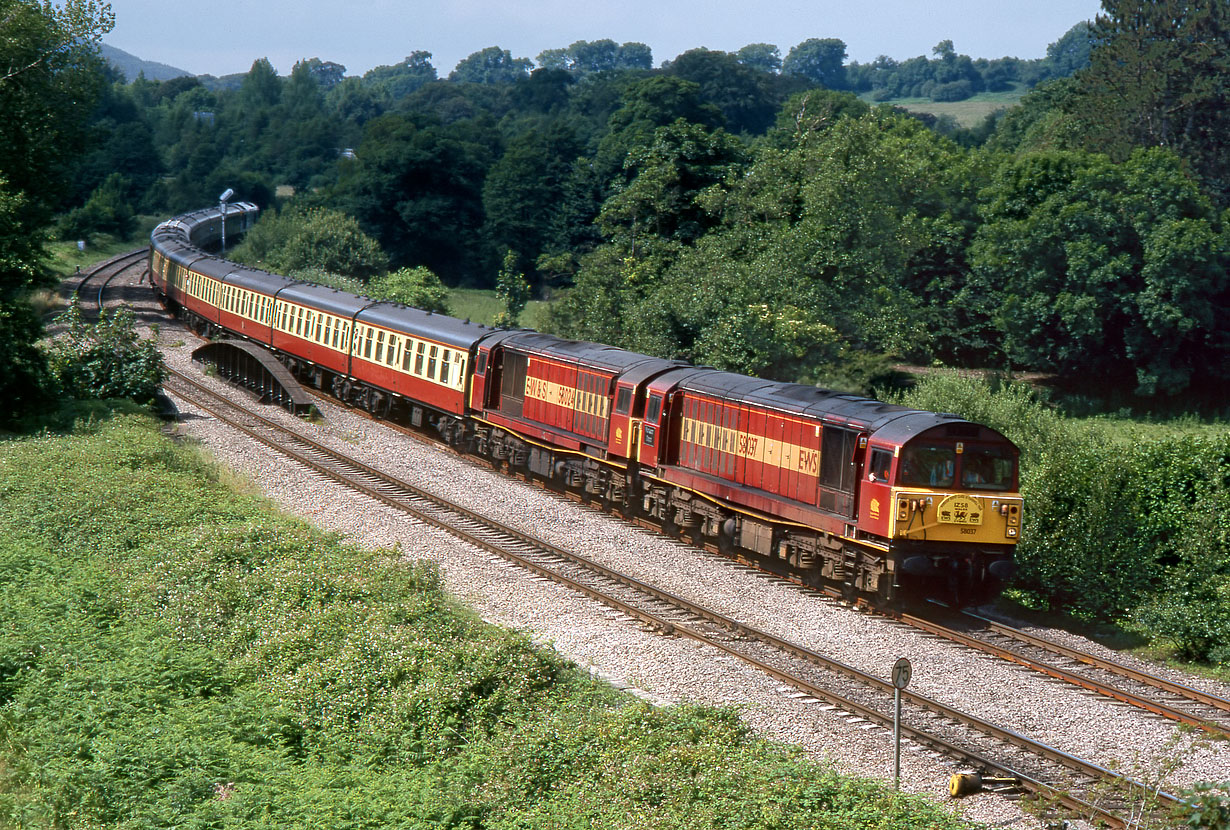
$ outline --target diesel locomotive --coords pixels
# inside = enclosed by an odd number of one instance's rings
[[[993,599],[1013,572],[1013,551],[1023,527],[1017,449],[1002,433],[953,415],[918,410],[815,387],[759,379],[527,330],[497,329],[393,303],[378,301],[233,263],[211,252],[223,237],[237,238],[255,222],[257,206],[241,203],[200,210],[162,223],[151,233],[150,279],[166,305],[204,335],[241,338],[264,345],[302,381],[381,417],[396,419],[436,434],[440,440],[505,469],[656,524],[665,532],[780,570],[807,584],[837,586],[846,598],[885,602],[931,597],[963,606]]]

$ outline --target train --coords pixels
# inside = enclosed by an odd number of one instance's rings
[[[519,328],[497,328],[292,279],[226,260],[216,249],[250,229],[260,211],[244,201],[195,211],[160,223],[150,235],[150,281],[166,307],[205,337],[240,338],[262,346],[303,383],[374,414],[432,433],[439,441],[509,472],[660,528],[662,532],[784,574],[804,584],[834,589],[847,600],[889,605],[924,599],[965,607],[991,601],[1011,577],[1023,518],[1018,448],[997,430],[949,414],[919,410],[813,386],[762,379]]]

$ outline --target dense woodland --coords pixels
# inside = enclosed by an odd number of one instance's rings
[[[63,238],[127,229],[137,213],[162,215],[211,203],[226,187],[268,209],[304,213],[323,208],[349,216],[378,246],[339,244],[351,253],[307,265],[366,280],[387,269],[425,268],[449,284],[493,287],[502,276],[556,298],[547,327],[559,333],[768,377],[866,389],[895,362],[1036,371],[1122,399],[1191,400],[1229,374],[1227,258],[1227,11],[1224,3],[1110,3],[1098,21],[1074,25],[1038,60],[973,60],[945,40],[927,57],[848,64],[841,40],[812,38],[782,52],[773,44],[752,44],[732,54],[697,48],[654,67],[644,44],[582,41],[528,60],[494,46],[475,53],[442,78],[425,51],[354,78],[339,64],[306,58],[284,79],[262,58],[240,77],[123,82],[112,70],[82,65],[79,82],[95,90],[98,103],[75,137],[80,154],[38,161],[39,178],[9,183],[58,215]],[[983,90],[1032,87],[1020,104],[972,128],[864,100],[906,95],[951,99]]]

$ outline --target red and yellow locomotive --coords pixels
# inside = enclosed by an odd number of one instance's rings
[[[220,235],[220,210],[209,208],[160,225],[151,236],[151,275],[167,302],[207,333],[224,332],[264,344],[301,378],[378,414],[431,428],[455,446],[563,490],[577,492],[629,516],[650,517],[668,533],[759,560],[811,584],[839,585],[846,596],[890,601],[903,597],[932,597],[970,605],[993,598],[1013,571],[1012,552],[1022,530],[1017,448],[997,431],[953,416],[916,410],[814,387],[763,380],[524,330],[498,330],[399,305],[378,302],[229,263],[201,250]],[[253,205],[229,207],[227,231],[235,233],[252,220]]]

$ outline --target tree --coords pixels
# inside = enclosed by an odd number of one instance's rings
[[[490,84],[511,83],[527,75],[533,67],[533,62],[526,58],[513,58],[510,52],[497,46],[491,46],[470,55],[459,63],[449,76],[449,80],[464,83]]]
[[[518,256],[511,249],[506,252],[496,282],[496,295],[505,307],[497,316],[494,325],[502,327],[517,327],[519,318],[531,297],[531,287],[517,266]]]
[[[811,38],[792,48],[782,63],[782,73],[798,75],[831,89],[846,89],[846,84],[844,63],[847,55],[846,44],[839,39],[833,38],[823,39]]]
[[[1006,356],[1016,366],[1058,372],[1064,379],[1087,385],[1096,383],[1130,389],[1143,396],[1173,396],[1202,383],[1223,383],[1230,378],[1230,348],[1226,320],[1230,319],[1230,260],[1225,253],[1227,236],[1217,212],[1172,152],[1156,149],[1136,151],[1127,162],[1117,165],[1104,155],[1075,152],[1031,153],[1002,166],[984,196],[983,221],[969,254],[974,273],[969,290],[958,304],[985,307],[1003,332]]]
[[[337,204],[376,237],[397,267],[423,265],[445,278],[459,281],[465,278],[482,281],[487,252],[477,243],[483,222],[482,185],[490,163],[490,149],[477,139],[473,125],[463,120],[448,126],[431,123],[426,119],[387,114],[368,123],[358,159],[343,170],[336,191]]]
[[[1057,41],[1048,45],[1044,67],[1045,76],[1050,78],[1067,77],[1089,66],[1092,49],[1092,30],[1089,22],[1083,21],[1074,25]]]
[[[577,75],[585,75],[598,72],[623,69],[650,69],[652,65],[652,54],[650,48],[642,43],[630,42],[620,45],[609,38],[591,42],[582,40],[575,42],[565,49],[544,50],[537,58],[539,67],[549,69],[561,69]]]
[[[136,318],[131,310],[124,308],[112,313],[104,310],[99,321],[92,325],[86,322],[74,300],[61,321],[66,327],[66,332],[53,340],[48,349],[49,362],[54,375],[67,393],[75,398],[130,398],[140,403],[147,403],[153,400],[166,376],[166,372],[156,341],[142,338],[136,329]]]
[[[629,250],[636,251],[638,237],[649,235],[686,243],[693,241],[719,222],[723,203],[722,187],[741,172],[747,161],[745,147],[723,130],[710,131],[702,126],[679,120],[656,131],[651,143],[631,149],[625,162],[625,174],[630,177],[629,183],[606,201],[599,216],[599,224],[605,235],[627,238]]]
[[[706,101],[718,107],[724,115],[727,128],[733,132],[762,133],[771,122],[778,104],[762,82],[764,77],[729,53],[703,49],[694,49],[683,53],[665,67],[670,74],[698,84]]]
[[[572,171],[573,161],[580,152],[580,144],[570,129],[561,125],[539,130],[531,129],[512,141],[499,161],[492,165],[483,186],[483,203],[486,219],[485,236],[496,249],[514,250],[522,261],[533,261],[550,247],[555,235],[555,223]]]
[[[437,72],[430,60],[432,56],[430,52],[419,50],[406,57],[404,61],[393,66],[378,66],[363,75],[363,84],[372,88],[376,95],[387,102],[393,102],[405,97],[427,84],[437,80]]]
[[[384,271],[388,260],[376,241],[364,234],[354,219],[338,211],[321,208],[303,209],[288,209],[280,213],[267,211],[231,254],[233,259],[287,274],[292,271],[312,268],[365,280]]]
[[[765,43],[756,43],[744,46],[735,53],[736,59],[742,64],[761,71],[775,74],[781,71],[782,63],[780,51],[776,45]]]
[[[27,0],[4,0],[0,5],[0,141],[0,351],[5,357],[0,363],[0,421],[10,422],[45,401],[50,389],[45,359],[32,346],[43,329],[26,298],[30,290],[46,281],[43,249],[44,229],[61,193],[65,193],[69,160],[81,152],[85,124],[102,82],[95,51],[99,39],[114,26],[110,6],[89,0],[68,0],[61,6]]]
[[[322,61],[315,57],[296,64],[296,68],[301,64],[305,65],[307,72],[318,84],[323,91],[328,91],[340,83],[345,78],[346,66],[330,61]]]
[[[1230,132],[1230,5],[1221,0],[1103,0],[1104,14],[1098,15],[1092,27],[1093,50],[1089,69],[1079,75],[1081,92],[1071,109],[1084,129],[1086,148],[1109,153],[1116,161],[1126,159],[1136,147],[1168,147],[1190,162],[1223,207],[1230,203],[1230,143],[1224,139]]]

